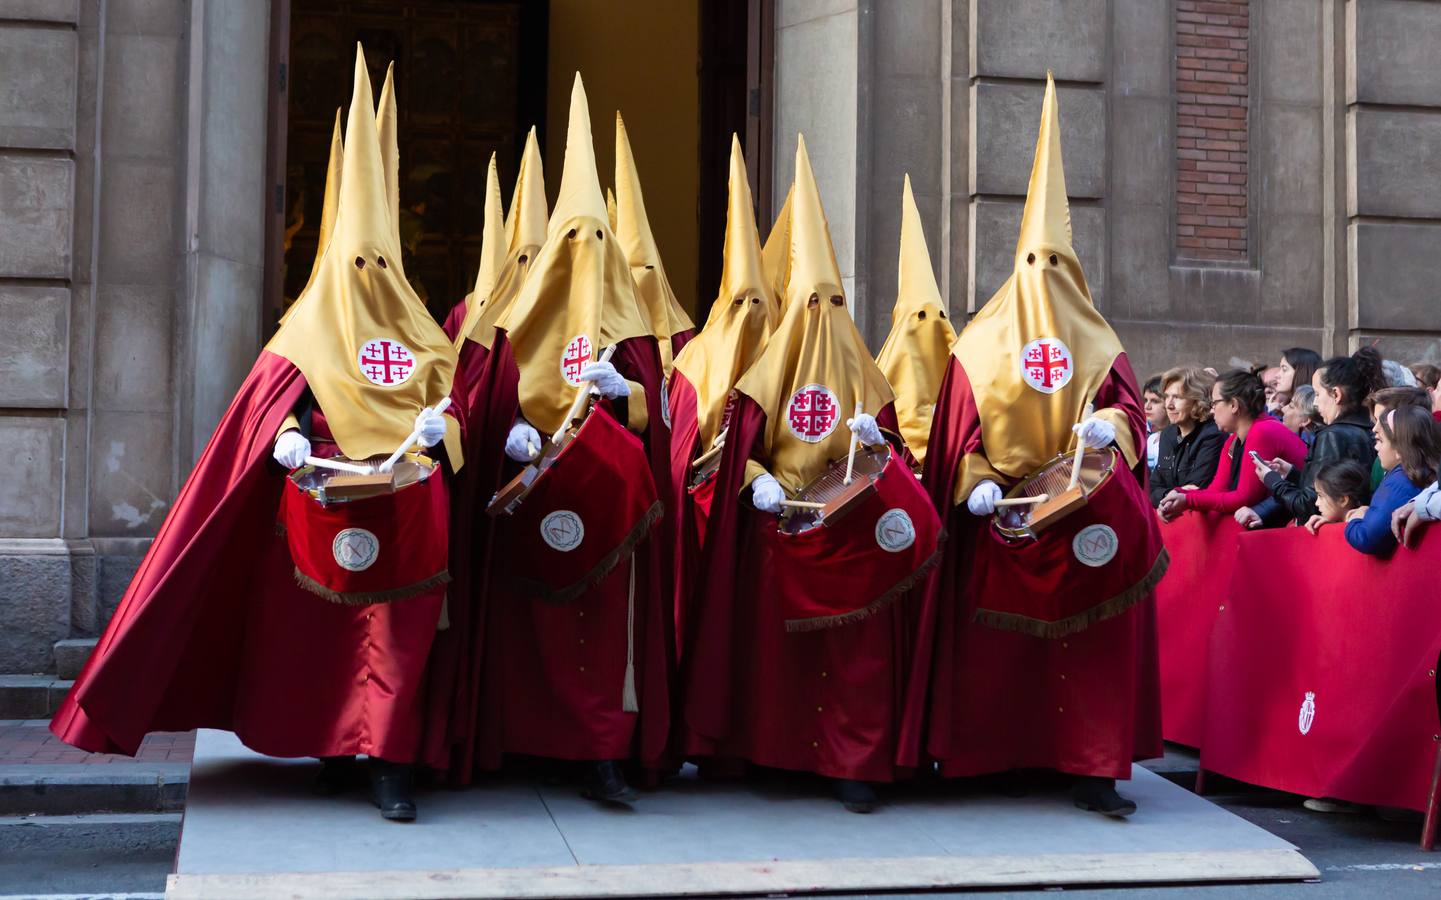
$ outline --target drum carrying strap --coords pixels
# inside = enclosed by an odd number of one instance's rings
[[[627,620],[627,652],[622,701],[622,712],[633,713],[638,712],[638,699],[636,691],[634,666],[635,602],[636,575],[634,553],[632,553],[629,562],[629,578]]]

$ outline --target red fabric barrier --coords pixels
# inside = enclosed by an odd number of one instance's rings
[[[1441,534],[1423,534],[1419,547],[1382,562],[1347,546],[1341,526],[1328,526],[1316,537],[1295,527],[1240,536],[1232,590],[1212,632],[1206,721],[1200,758],[1203,769],[1259,785],[1305,795],[1424,810],[1437,751],[1438,720],[1435,676],[1441,641],[1441,609],[1435,581],[1441,568]]]
[[[1188,512],[1161,527],[1163,540],[1171,558],[1171,566],[1155,591],[1158,622],[1162,707],[1162,729],[1165,740],[1194,747],[1200,746],[1205,723],[1208,640],[1219,608],[1224,602],[1232,580],[1236,540],[1242,530],[1229,514]]]

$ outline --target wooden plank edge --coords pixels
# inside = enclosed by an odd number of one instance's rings
[[[222,898],[368,898],[372,900],[452,898],[516,898],[538,900],[567,897],[599,898],[752,894],[956,888],[1037,887],[1135,883],[1187,883],[1318,880],[1320,871],[1295,849],[1094,854],[1061,854],[827,859],[635,865],[591,865],[552,867],[316,873],[171,874],[166,896],[178,900]]]

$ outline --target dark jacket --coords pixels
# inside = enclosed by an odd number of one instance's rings
[[[1158,464],[1151,474],[1149,491],[1153,508],[1171,491],[1187,484],[1204,488],[1212,482],[1226,437],[1212,421],[1208,420],[1194,427],[1190,433],[1182,438],[1177,425],[1169,425],[1160,432]]]
[[[1342,416],[1332,423],[1318,430],[1303,467],[1299,472],[1293,470],[1289,479],[1275,472],[1268,473],[1264,482],[1284,514],[1302,525],[1317,511],[1314,483],[1317,470],[1326,463],[1350,459],[1370,468],[1376,456],[1370,418],[1365,412],[1355,411]]]

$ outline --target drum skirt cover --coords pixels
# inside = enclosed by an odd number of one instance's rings
[[[943,532],[938,513],[909,468],[892,453],[872,493],[837,521],[797,533],[788,533],[768,525],[764,528],[766,561],[763,570],[774,580],[771,585],[755,587],[776,592],[785,611],[787,631],[807,631],[843,625],[869,617],[910,588],[939,560]]]
[[[278,518],[294,563],[296,580],[303,588],[334,602],[357,605],[385,602],[418,595],[449,581],[447,565],[449,506],[447,489],[439,472],[427,479],[394,492],[347,502],[324,505],[287,478]]]
[[[1163,546],[1155,516],[1138,481],[1122,468],[1091,493],[1086,504],[1032,538],[1006,538],[988,523],[977,529],[977,545],[970,572],[970,596],[975,598],[975,620],[989,626],[1053,639],[1080,632],[1090,625],[1119,614],[1150,594],[1166,571],[1169,559]]]
[[[574,438],[539,477],[514,513],[497,521],[500,551],[494,561],[509,568],[509,577],[521,594],[549,602],[569,602],[598,582],[628,556],[658,522],[663,511],[643,443],[599,406],[589,415]]]

